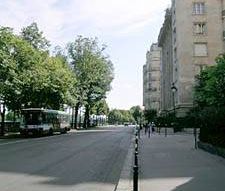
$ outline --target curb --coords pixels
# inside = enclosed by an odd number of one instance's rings
[[[122,171],[121,172],[119,181],[115,190],[116,191],[131,191],[132,189],[132,173],[133,155],[134,149],[133,144],[132,140],[128,150],[127,156],[126,156]]]
[[[198,147],[201,148],[201,149],[206,151],[212,154],[225,158],[225,149],[223,148],[217,147],[212,145],[208,143],[206,143],[199,141],[198,143]]]

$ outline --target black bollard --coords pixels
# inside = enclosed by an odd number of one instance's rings
[[[138,166],[134,165],[133,168],[133,191],[138,191]]]
[[[138,152],[138,136],[136,134],[135,139],[135,151]]]
[[[136,150],[135,152],[134,165],[137,166],[138,166],[138,152]]]

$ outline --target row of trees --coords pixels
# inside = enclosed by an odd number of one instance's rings
[[[55,109],[63,109],[65,104],[75,109],[74,115],[75,115],[74,123],[76,128],[78,111],[80,107],[84,107],[85,111],[84,128],[90,124],[89,117],[92,111],[97,114],[102,113],[108,110],[105,100],[106,94],[110,89],[110,85],[113,79],[113,65],[108,56],[105,55],[104,51],[107,46],[103,45],[100,46],[97,38],[85,38],[79,35],[73,42],[69,42],[65,48],[56,47],[53,54],[50,54],[50,42],[43,36],[43,32],[39,31],[38,27],[36,23],[32,24],[22,29],[20,34],[15,34],[12,28],[4,27],[0,27],[0,103],[2,124],[1,134],[4,135],[4,124],[5,108],[12,111],[16,114],[20,113],[21,109],[29,107],[39,107]]]
[[[146,117],[147,118],[150,120],[153,119],[152,113],[148,111],[143,111],[140,106],[134,106],[129,109],[131,110],[122,110],[114,109],[109,112],[108,118],[108,122],[111,124],[123,124],[128,122],[129,123],[133,123],[140,124],[144,123]],[[155,111],[154,114],[155,116]]]
[[[114,109],[110,111],[108,116],[108,120],[109,124],[118,124],[131,123],[135,123],[135,122],[134,118],[129,110],[124,110]]]

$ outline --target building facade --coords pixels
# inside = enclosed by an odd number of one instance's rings
[[[172,0],[172,7],[166,11],[165,21],[159,33],[158,42],[159,46],[162,47],[161,72],[161,99],[160,112],[169,112],[175,109],[178,116],[183,116],[193,105],[193,86],[195,83],[195,76],[203,69],[207,66],[215,64],[215,59],[219,54],[224,53],[225,47],[224,41],[225,39],[225,0]]]
[[[145,108],[145,110],[156,110],[158,113],[160,106],[160,64],[161,48],[158,47],[158,44],[152,44],[150,49],[146,54],[146,63],[143,68],[143,99],[143,104]]]
[[[160,31],[158,39],[158,45],[162,48],[161,55],[161,59],[160,66],[161,69],[160,78],[161,76],[160,93],[161,100],[160,105],[160,112],[163,116],[168,110],[168,109],[172,108],[172,98],[171,85],[173,81],[172,72],[173,72],[173,68],[172,39],[172,24],[171,20],[172,20],[171,10],[167,9],[166,11],[165,18],[163,26]]]

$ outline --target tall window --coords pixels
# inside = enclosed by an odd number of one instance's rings
[[[205,3],[203,2],[196,2],[194,3],[193,4],[193,14],[204,14],[205,12]]]
[[[194,23],[194,29],[193,27],[194,31],[194,34],[206,34],[207,30],[206,32],[207,29],[206,26],[206,23]]]
[[[208,55],[207,44],[208,43],[195,43],[194,46],[194,56],[200,57],[207,56]]]

